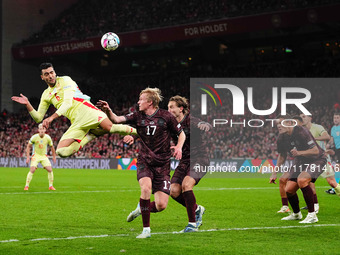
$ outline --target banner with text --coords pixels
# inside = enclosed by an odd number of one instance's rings
[[[291,11],[286,11],[245,16],[228,18],[212,21],[175,26],[128,32],[118,34],[121,41],[121,47],[134,46],[159,43],[163,42],[176,41],[222,35],[246,33],[256,31],[279,28],[298,27],[314,23],[330,22],[339,20],[340,4],[335,5],[313,8],[309,8]],[[101,35],[96,37],[88,38],[81,40],[74,40],[51,43],[39,44],[27,46],[14,46],[12,49],[12,54],[15,59],[26,59],[58,55],[64,55],[72,53],[88,52],[102,49],[100,43]]]
[[[59,169],[57,168],[70,169],[108,169],[129,170],[137,170],[137,158],[105,159],[101,159],[75,158],[67,159],[57,158],[56,163],[53,163],[51,159],[52,168]],[[30,167],[26,162],[26,158],[0,158],[0,167]],[[178,166],[179,161],[172,159],[171,162],[171,170],[173,170]],[[37,166],[42,168],[41,163]]]
[[[118,161],[118,159],[103,159],[73,158],[67,159],[57,158],[57,159],[56,163],[53,163],[51,159],[52,168],[59,169],[57,168],[70,169],[117,169]],[[29,166],[26,162],[26,158],[0,158],[0,167],[29,167]],[[42,167],[40,163],[37,167]]]

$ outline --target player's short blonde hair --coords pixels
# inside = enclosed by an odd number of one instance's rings
[[[172,97],[169,100],[169,102],[172,101],[176,103],[177,107],[183,107],[183,114],[187,114],[189,111],[189,106],[187,98],[177,95]]]
[[[147,100],[152,102],[152,105],[156,108],[160,107],[159,106],[159,103],[163,100],[163,96],[161,94],[161,90],[157,88],[150,88],[148,87],[140,92],[140,97],[142,94],[146,94]]]
[[[44,129],[45,131],[45,133],[47,129],[44,127],[42,123],[41,122],[38,126],[38,129]]]

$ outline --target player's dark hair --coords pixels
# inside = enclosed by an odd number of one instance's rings
[[[302,124],[303,121],[301,117],[297,115],[294,115],[292,118],[292,119],[300,121]]]
[[[333,113],[335,114],[333,115],[339,115],[340,117],[340,112],[338,111],[337,111]]]
[[[40,73],[41,74],[42,74],[42,70],[44,69],[48,69],[46,68],[52,67],[53,69],[53,65],[50,63],[44,62],[46,63],[41,63],[39,67]]]
[[[280,114],[282,115],[279,115],[275,118],[278,119],[293,119],[293,117],[287,114],[285,115]]]
[[[169,100],[169,102],[172,101],[176,102],[176,105],[179,107],[183,107],[183,114],[188,114],[189,110],[189,106],[187,98],[177,95],[172,97]]]
[[[290,116],[292,115],[287,114],[285,115],[278,115],[276,118],[276,120],[282,119],[287,121],[294,122],[295,122],[294,119],[295,121],[294,117]]]

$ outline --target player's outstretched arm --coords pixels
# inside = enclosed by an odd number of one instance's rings
[[[326,148],[329,149],[333,147],[334,145],[334,139],[332,135],[329,141],[326,145]]]
[[[108,116],[112,110],[111,109],[109,105],[106,101],[102,100],[99,100],[96,104],[97,107],[101,109],[102,109]]]
[[[26,149],[26,164],[29,164],[30,160],[30,153],[32,146],[33,145],[28,142]]]
[[[61,105],[54,114],[47,118],[43,120],[43,126],[47,129],[50,125],[51,122],[55,119],[63,115],[64,117],[66,113],[72,106],[72,103],[75,92],[71,86],[67,89],[65,89],[63,93],[64,93],[63,101]]]
[[[51,148],[53,160],[54,163],[56,163],[56,152],[54,147],[52,144]]]
[[[174,150],[173,156],[178,160],[180,160],[182,157],[182,148],[186,138],[184,131],[183,131],[179,134],[178,139],[178,141],[176,146],[171,146],[171,149],[175,149]]]
[[[327,149],[326,148],[325,153],[331,156],[334,156],[335,154],[334,150],[330,149]]]
[[[42,96],[38,109],[38,111],[36,111],[30,103],[27,97],[22,94],[19,95],[21,96],[13,96],[10,98],[14,101],[26,106],[27,109],[32,118],[38,123],[40,123],[42,120],[49,106],[49,104],[44,101]]]
[[[319,137],[315,137],[315,140],[318,141],[326,141],[328,142],[331,138],[327,131],[324,131]]]
[[[100,100],[96,104],[96,106],[104,111],[107,115],[110,120],[115,124],[123,123],[127,121],[126,120],[125,116],[118,116],[114,113],[112,111],[109,105],[106,101]]]
[[[299,151],[295,148],[294,148],[289,152],[295,157],[300,156],[309,157],[307,158],[312,157],[313,157],[317,155],[318,155],[319,151],[317,147],[315,146],[312,148],[307,150],[301,151]]]
[[[47,118],[43,120],[43,125],[47,130],[49,127],[51,122],[55,119],[59,117],[60,116],[56,113],[54,113],[54,114]]]
[[[212,125],[211,124],[207,122],[202,121],[198,123],[198,128],[203,131],[207,132],[211,130],[212,129]]]
[[[132,145],[134,142],[135,138],[134,137],[130,135],[126,135],[125,137],[124,135],[123,142],[129,145]]]
[[[12,96],[11,99],[16,102],[20,104],[25,105],[27,109],[29,112],[35,109],[33,107],[30,103],[27,97],[22,94],[19,95],[21,96]]]
[[[269,183],[273,183],[276,184],[277,174],[277,172],[279,169],[284,163],[287,157],[287,154],[282,154],[280,152],[277,160],[277,164],[276,167],[273,171],[271,176],[270,177]]]

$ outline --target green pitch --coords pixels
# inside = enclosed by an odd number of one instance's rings
[[[37,170],[31,183],[29,191],[23,191],[28,168],[0,168],[0,254],[223,254],[339,254],[339,244],[340,224],[339,220],[340,198],[334,195],[329,195],[324,192],[329,187],[324,179],[317,180],[317,188],[320,206],[319,223],[310,225],[303,225],[295,221],[280,221],[283,215],[275,213],[281,206],[278,185],[268,185],[268,175],[252,174],[234,174],[225,178],[204,178],[195,189],[197,202],[205,206],[206,211],[200,233],[175,234],[187,225],[186,209],[170,199],[167,210],[157,214],[151,214],[151,227],[153,235],[150,239],[140,240],[135,238],[142,230],[141,216],[131,223],[126,223],[126,217],[136,206],[139,199],[139,189],[135,171],[101,170],[74,170],[54,169],[56,191],[48,191],[47,172],[41,168]],[[304,206],[303,196],[299,191],[300,205]],[[307,212],[303,211],[304,217]]]

